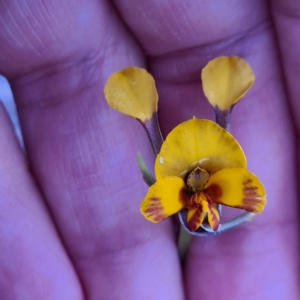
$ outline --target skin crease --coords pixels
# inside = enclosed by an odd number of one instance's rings
[[[2,177],[0,193],[0,299],[186,299],[190,300],[207,299],[299,299],[299,267],[297,179],[299,120],[293,124],[293,117],[299,115],[299,41],[300,5],[298,1],[226,0],[217,4],[209,0],[197,1],[153,1],[139,0],[117,1],[75,0],[71,1],[49,0],[1,0],[0,5],[0,72],[8,78],[16,101],[28,156],[26,160],[17,145],[8,121],[1,110],[0,129],[0,157]],[[139,212],[139,203],[147,191],[136,166],[136,154],[139,150],[150,164],[154,159],[144,133],[137,122],[108,108],[103,96],[104,83],[112,72],[131,65],[147,67],[156,79],[160,97],[159,112],[163,133],[167,134],[176,124],[192,117],[213,118],[212,111],[204,97],[199,79],[199,72],[209,60],[218,55],[240,55],[249,62],[256,76],[254,87],[234,109],[232,117],[232,132],[243,147],[247,156],[249,169],[259,176],[267,189],[268,201],[265,211],[250,223],[220,236],[204,239],[193,239],[184,267],[181,271],[176,248],[176,239],[169,220],[155,225],[143,219]]]

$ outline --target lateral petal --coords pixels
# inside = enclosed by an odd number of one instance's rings
[[[176,213],[188,205],[189,200],[193,193],[186,188],[185,185],[184,180],[179,177],[172,176],[168,176],[160,179],[153,184],[149,189],[147,194],[142,202],[141,201],[140,210],[143,216],[148,220],[154,223],[159,222],[172,215]]]
[[[204,192],[211,198],[212,202],[243,209],[250,212],[257,213],[261,212],[266,204],[266,194],[263,186],[255,175],[243,168],[225,168],[210,176],[208,183],[205,186]]]

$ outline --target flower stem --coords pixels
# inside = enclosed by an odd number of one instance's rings
[[[150,120],[147,120],[143,123],[142,121],[141,123],[143,126],[146,132],[150,142],[155,155],[156,155],[159,153],[163,140],[159,125],[158,120],[157,112],[154,112]]]
[[[141,155],[139,153],[137,154],[138,164],[139,168],[145,182],[148,186],[150,186],[154,184],[156,180],[155,179],[155,178],[149,170],[146,165]]]
[[[180,228],[178,240],[178,250],[180,259],[182,263],[183,263],[186,257],[186,254],[188,250],[191,239],[191,236],[181,225]]]
[[[232,107],[228,110],[222,111],[224,110],[221,110],[216,106],[214,109],[216,117],[216,123],[226,130],[229,131],[230,131],[230,119]]]

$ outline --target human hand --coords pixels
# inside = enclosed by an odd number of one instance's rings
[[[17,144],[3,110],[0,117],[1,138],[0,151],[1,179],[0,194],[0,299],[184,299],[184,288],[188,299],[298,299],[298,256],[297,167],[295,160],[299,122],[292,123],[292,116],[297,114],[300,108],[297,99],[300,89],[298,82],[300,45],[297,38],[300,8],[296,1],[276,0],[269,4],[265,1],[223,1],[216,4],[208,0],[200,1],[110,1],[4,0],[0,3],[0,72],[9,79],[17,105],[27,152],[28,164]],[[197,238],[193,240],[182,273],[177,253],[176,239],[170,220],[154,225],[140,216],[139,205],[147,190],[136,167],[136,153],[140,151],[149,162],[153,158],[145,136],[138,123],[110,109],[104,100],[103,87],[111,73],[131,65],[147,67],[155,77],[160,98],[159,111],[163,134],[167,133],[177,124],[194,116],[212,118],[212,111],[203,96],[199,79],[201,70],[208,61],[218,55],[240,55],[249,62],[256,76],[256,84],[234,110],[232,117],[232,132],[247,154],[249,169],[259,176],[267,189],[268,201],[265,211],[250,223],[225,234],[207,239]]]

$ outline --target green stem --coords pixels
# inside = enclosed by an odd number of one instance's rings
[[[180,230],[178,240],[178,250],[181,262],[183,263],[186,257],[187,250],[188,250],[191,239],[191,235],[181,226],[180,225]]]
[[[149,170],[146,165],[141,155],[138,152],[137,156],[139,169],[142,174],[143,178],[147,185],[150,186],[154,184],[156,180],[155,179],[155,178]]]

